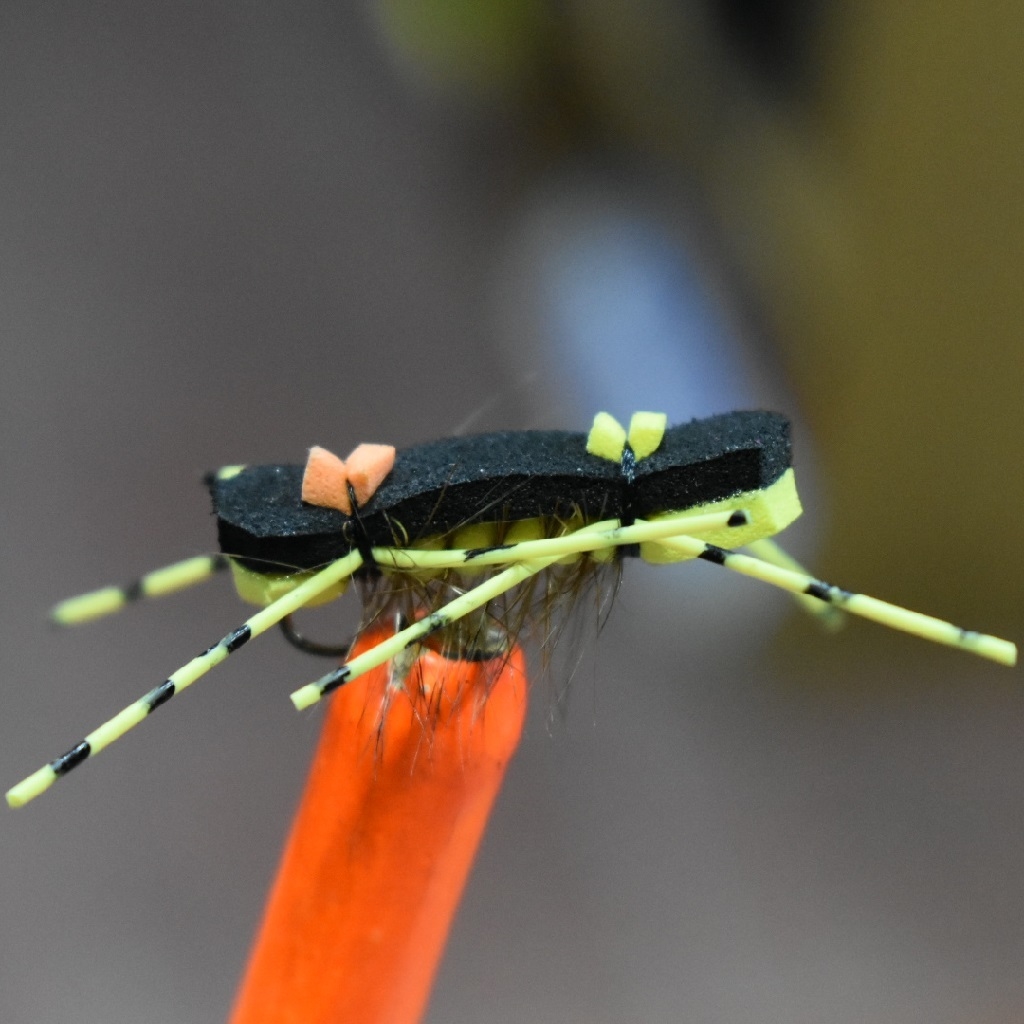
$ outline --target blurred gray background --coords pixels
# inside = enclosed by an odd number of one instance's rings
[[[56,600],[211,548],[215,538],[200,474],[223,463],[297,461],[314,442],[344,451],[364,439],[404,445],[466,430],[587,425],[595,409],[666,408],[675,420],[743,405],[782,408],[794,415],[807,522],[788,545],[829,578],[1020,640],[1021,383],[1021,13],[940,3],[922,15],[881,3],[382,3],[4,4],[0,12],[0,462],[2,469],[0,778],[12,785],[233,627],[243,614],[226,580],[71,632],[50,631],[44,613]],[[1024,702],[1014,673],[861,624],[824,638],[777,594],[703,565],[658,569],[629,565],[609,627],[583,655],[564,714],[539,679],[529,725],[468,888],[432,1002],[430,1021],[991,1022],[1024,1020]],[[294,715],[286,694],[322,668],[269,635],[27,810],[0,815],[0,1022],[216,1022],[226,1017],[317,733],[319,714]],[[328,638],[349,628],[351,607],[315,616]]]

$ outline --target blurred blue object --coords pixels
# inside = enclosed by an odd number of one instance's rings
[[[584,427],[598,410],[607,410],[624,422],[637,410],[665,411],[673,423],[741,408],[769,408],[792,414],[796,409],[775,366],[757,352],[743,332],[742,299],[729,291],[727,277],[694,242],[676,202],[650,193],[641,183],[630,182],[628,194],[585,172],[566,176],[528,204],[498,269],[498,336],[503,338],[509,367],[530,376],[529,412],[521,417],[524,426]],[[781,593],[769,599],[764,587],[701,564],[658,569],[630,564],[628,577],[644,584],[622,589],[617,629],[642,647],[641,635],[684,658],[689,671],[707,672],[754,655],[772,635],[792,606]],[[797,427],[801,494],[814,496],[814,475],[804,429]],[[811,543],[800,523],[781,540],[795,557],[806,560]]]
[[[760,404],[737,339],[725,321],[722,309],[714,302],[693,256],[663,227],[651,219],[624,211],[611,211],[585,224],[581,230],[560,235],[543,256],[539,301],[541,316],[548,323],[555,373],[573,383],[576,403],[584,410],[607,409],[623,419],[639,408],[666,411],[673,422]]]

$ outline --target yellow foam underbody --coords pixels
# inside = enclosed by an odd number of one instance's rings
[[[652,523],[669,517],[682,518],[679,534],[685,535],[685,519],[743,509],[750,519],[746,525],[701,532],[699,539],[720,546],[734,548],[778,533],[799,516],[801,511],[793,470],[789,468],[778,481],[764,489],[740,493],[722,500],[697,506],[684,512],[667,512],[649,517]],[[568,521],[534,518],[508,523],[472,523],[447,534],[421,539],[411,550],[480,549],[570,534],[586,525],[582,515]],[[258,606],[265,606],[288,593],[313,575],[315,570],[289,574],[256,572],[231,560],[231,569],[237,591],[242,600]],[[656,541],[640,544],[640,556],[651,564],[664,564],[688,560],[693,556]],[[348,580],[343,579],[313,599],[309,606],[324,604],[341,596],[347,588]],[[605,562],[615,558],[615,547],[609,546],[590,553],[594,561]],[[493,566],[468,564],[459,570],[464,573],[492,573]],[[425,568],[399,571],[428,579],[438,573]],[[571,563],[580,556],[569,554],[555,564]],[[509,550],[509,564],[516,561],[514,551]]]
[[[740,493],[725,499],[697,506],[683,512],[667,512],[647,517],[648,521],[655,522],[668,517],[702,516],[711,513],[744,509],[750,520],[746,526],[728,527],[701,533],[700,540],[714,545],[729,548],[736,548],[779,533],[800,516],[802,509],[796,489],[794,472],[791,467],[774,483],[765,488]],[[665,564],[687,560],[691,557],[658,542],[641,543],[641,558],[652,564]],[[685,535],[685,524],[679,531]]]

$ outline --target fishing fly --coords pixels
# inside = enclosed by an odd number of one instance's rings
[[[179,591],[229,569],[240,597],[261,610],[65,752],[7,792],[8,805],[19,808],[118,738],[258,635],[279,624],[291,642],[305,651],[340,658],[342,664],[291,694],[295,708],[303,709],[376,667],[427,645],[453,659],[482,660],[504,657],[518,630],[579,591],[604,568],[616,569],[627,556],[658,564],[700,559],[785,590],[825,615],[848,613],[1010,666],[1016,663],[1015,644],[820,581],[800,568],[771,539],[801,514],[791,461],[790,426],[783,416],[767,412],[734,412],[670,427],[664,414],[638,412],[626,429],[607,413],[598,413],[589,433],[548,430],[492,433],[448,439],[400,450],[384,445],[360,445],[344,461],[323,448],[313,448],[305,465],[226,466],[208,478],[221,554],[190,559],[149,573],[126,587],[109,587],[64,601],[51,614],[60,625],[76,624],[118,611],[132,601]],[[363,628],[391,614],[400,625],[392,636],[350,659],[348,644],[328,648],[300,636],[291,619],[296,611],[340,597],[354,580],[363,598]]]

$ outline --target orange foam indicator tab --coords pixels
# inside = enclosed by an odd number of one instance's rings
[[[392,470],[397,452],[394,446],[387,445],[362,443],[344,460],[349,480],[355,493],[358,506],[364,505],[373,495],[379,486]]]
[[[517,647],[501,661],[455,662],[425,648],[398,689],[386,664],[335,693],[306,787],[229,1024],[334,1024],[348,1022],[409,1024],[422,1018],[450,926],[506,767],[517,747],[525,714],[527,685],[523,655]],[[391,635],[378,629],[361,637],[357,650],[368,650]]]
[[[349,516],[352,511],[351,502],[348,490],[349,479],[345,462],[336,455],[325,448],[315,446],[310,449],[302,480],[302,500],[307,503],[322,507],[339,509]]]

